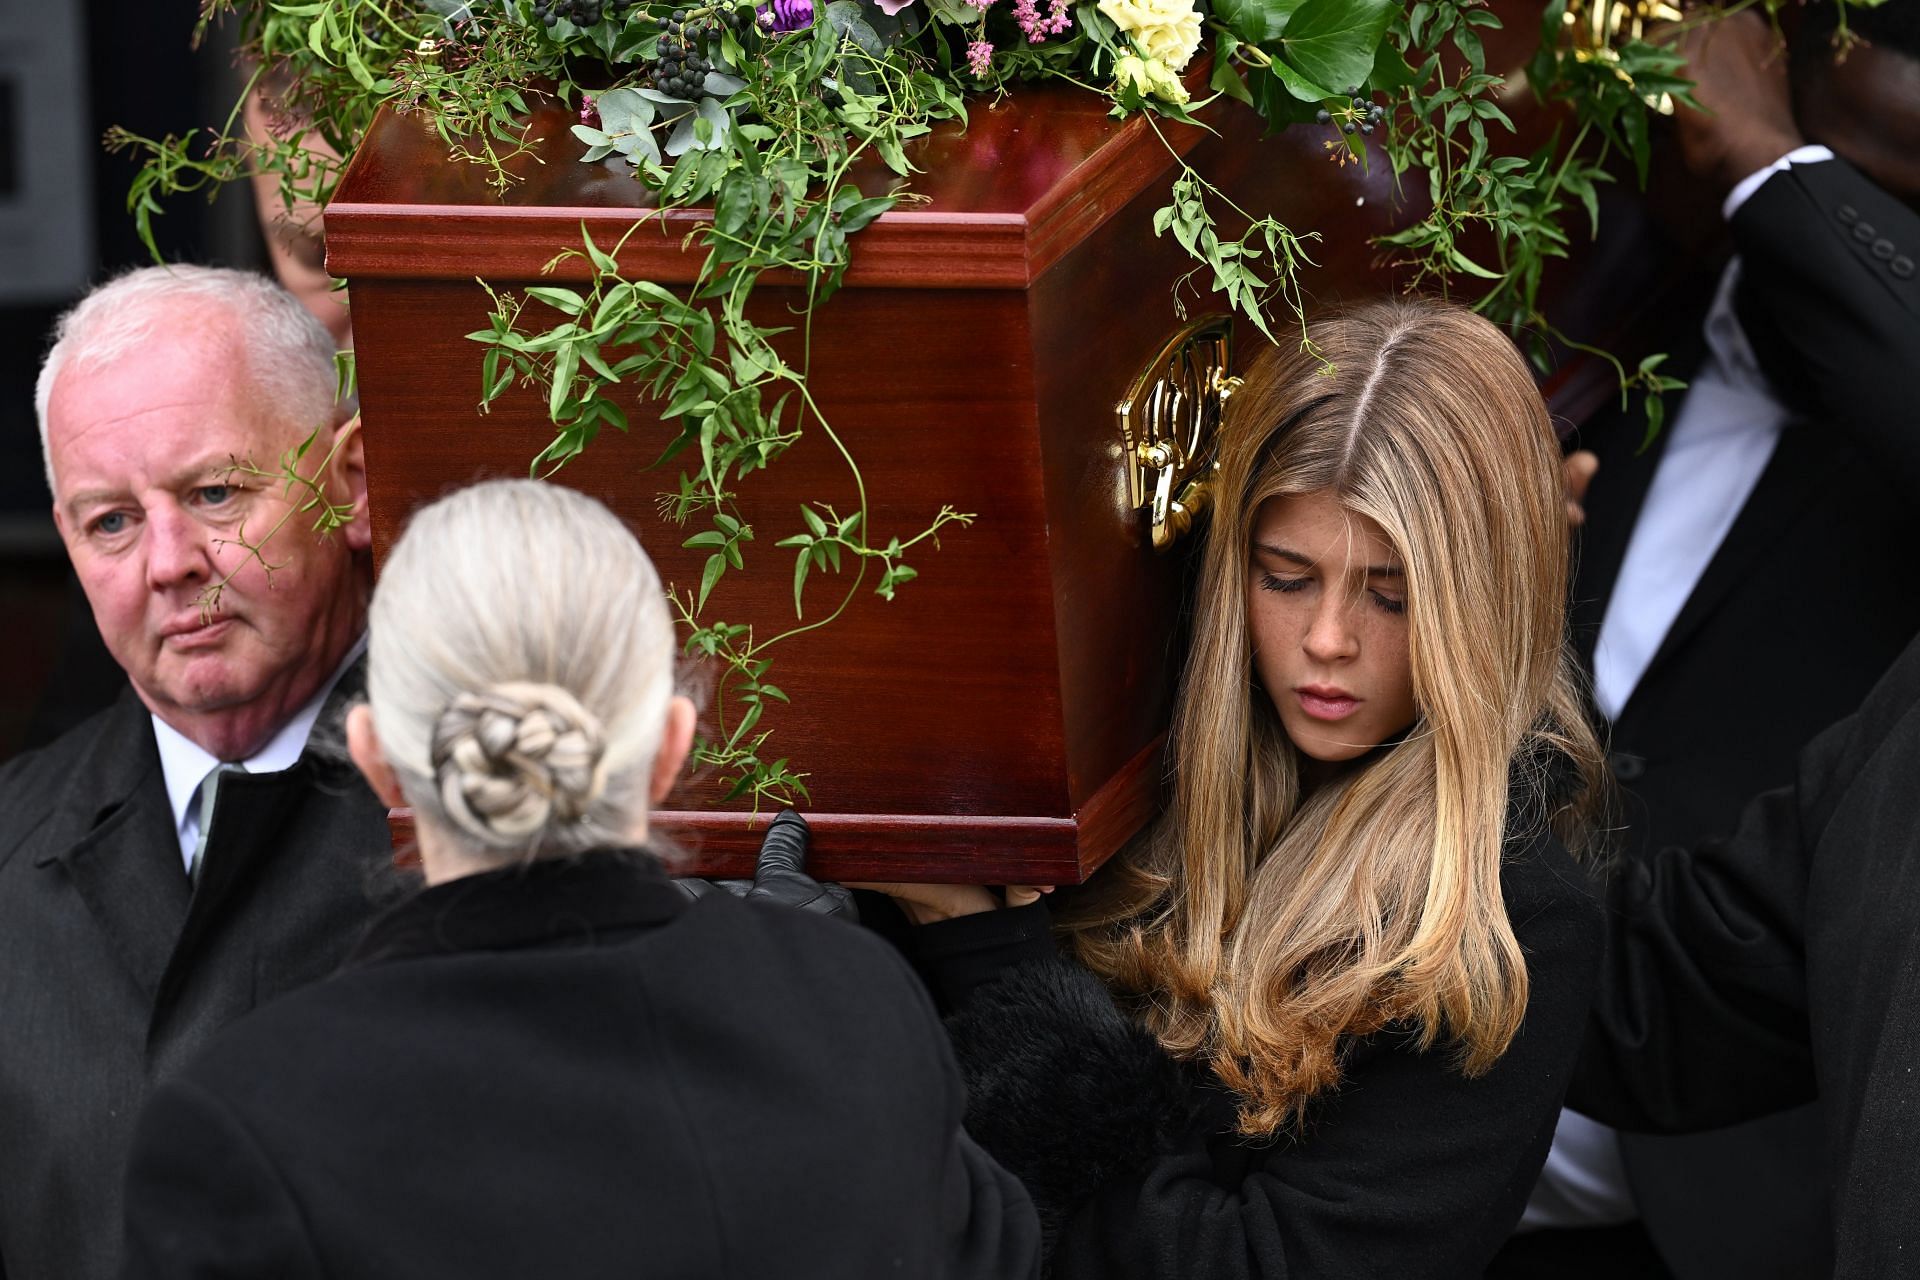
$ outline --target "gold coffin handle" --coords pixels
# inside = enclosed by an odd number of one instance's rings
[[[1179,329],[1143,368],[1116,409],[1127,476],[1129,506],[1149,512],[1153,547],[1160,551],[1171,547],[1205,513],[1211,502],[1217,432],[1226,403],[1241,381],[1232,375],[1232,317],[1216,313],[1199,317]]]

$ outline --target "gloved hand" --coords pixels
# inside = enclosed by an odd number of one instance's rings
[[[791,810],[784,810],[771,822],[759,850],[754,881],[744,896],[748,901],[764,901],[857,922],[858,910],[850,891],[838,883],[817,881],[804,872],[810,832],[804,817]]]
[[[732,880],[711,881],[690,877],[675,881],[689,898],[697,898],[720,889],[748,900],[765,901],[857,922],[858,910],[850,891],[837,883],[816,881],[805,873],[806,852],[810,833],[804,818],[792,810],[783,810],[770,824],[758,853],[754,881]]]

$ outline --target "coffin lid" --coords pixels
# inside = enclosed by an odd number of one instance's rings
[[[975,102],[966,127],[947,121],[909,147],[909,158],[921,170],[903,182],[875,159],[856,165],[851,181],[872,195],[905,186],[923,199],[883,215],[857,235],[846,283],[867,287],[1023,289],[1173,165],[1169,144],[1183,154],[1198,141],[1200,130],[1163,122],[1164,143],[1144,117],[1114,120],[1107,99],[1071,86],[1043,83],[994,102]],[[447,145],[425,118],[383,109],[349,166],[326,212],[327,269],[337,277],[533,279],[558,250],[580,245],[583,224],[606,249],[652,208],[652,195],[620,159],[580,164],[585,147],[569,130],[576,117],[556,105],[535,110],[529,134],[533,152],[509,166],[522,179],[502,193],[493,190],[481,165],[449,158]],[[621,255],[622,274],[669,284],[691,282],[699,261],[679,247],[686,234],[705,220],[700,210],[670,210],[631,237]],[[553,271],[556,280],[587,278],[585,263],[571,259]]]

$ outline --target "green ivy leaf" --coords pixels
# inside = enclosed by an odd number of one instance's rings
[[[1372,68],[1365,83],[1374,90],[1391,93],[1420,83],[1420,77],[1414,68],[1409,64],[1399,48],[1390,41],[1383,40],[1378,48]]]
[[[1301,102],[1317,104],[1340,96],[1334,91],[1312,82],[1283,60],[1276,60],[1272,65],[1272,72],[1292,97]]]
[[[1399,5],[1393,0],[1304,0],[1288,20],[1280,46],[1287,61],[1311,82],[1328,85],[1337,93],[1365,82],[1375,62],[1377,50]]]
[[[1212,15],[1237,37],[1250,44],[1261,45],[1279,39],[1296,10],[1300,9],[1307,0],[1214,0]]]

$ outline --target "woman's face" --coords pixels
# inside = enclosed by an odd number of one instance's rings
[[[1268,498],[1256,512],[1249,561],[1248,619],[1256,671],[1293,744],[1308,757],[1325,762],[1345,761],[1364,754],[1409,726],[1415,720],[1403,568],[1376,522],[1346,510],[1328,490],[1306,495]]]

